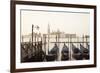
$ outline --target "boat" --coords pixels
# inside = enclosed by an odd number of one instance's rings
[[[27,56],[24,57],[22,61],[23,62],[40,62],[44,61],[44,57],[45,55],[43,50],[42,49],[42,42],[36,42],[38,43],[34,43],[36,44],[32,46],[31,44],[24,45],[27,46],[23,49],[27,49]],[[33,52],[33,50],[34,50],[34,51]]]
[[[88,49],[84,47],[84,46],[80,44],[80,49],[84,59],[89,59],[89,48]],[[87,46],[89,47],[89,45]]]
[[[73,51],[72,56],[75,60],[82,60],[83,58],[82,54],[79,48],[77,48],[73,43],[72,46],[72,53]]]
[[[66,45],[65,42],[61,52],[61,59],[62,61],[67,60],[69,60],[69,49]]]
[[[42,49],[42,42],[38,42],[37,46],[36,44],[35,47],[35,58],[36,62],[40,62],[44,61],[44,59],[45,55],[43,50]]]
[[[48,55],[46,55],[46,60],[49,61],[53,61],[57,60],[58,56],[59,49],[56,43],[55,43],[54,47],[48,52]]]

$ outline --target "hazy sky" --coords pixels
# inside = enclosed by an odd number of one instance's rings
[[[50,31],[57,31],[57,29],[58,29],[63,32],[70,33],[75,33],[79,35],[85,34],[89,34],[89,27],[90,21],[89,16],[90,18],[89,14],[90,15],[89,13],[78,13],[64,12],[60,12],[44,11],[28,11],[22,10],[21,13],[21,33],[24,35],[31,33],[32,28],[32,24],[37,25],[41,28],[38,30],[42,33],[47,33],[48,23],[50,26]],[[34,30],[35,32],[35,29]]]

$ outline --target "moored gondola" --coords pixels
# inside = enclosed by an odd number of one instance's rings
[[[69,49],[65,44],[65,42],[61,52],[61,59],[62,61],[67,60],[69,60]]]
[[[41,41],[36,43],[35,42],[35,46],[34,44],[32,48],[31,44],[26,45],[25,49],[29,49],[27,51],[27,56],[24,57],[22,61],[23,62],[40,62],[44,61],[44,57],[45,55],[43,50],[42,49],[42,42]],[[34,50],[34,51],[33,52],[33,50]],[[29,52],[29,53],[28,54],[28,52]],[[30,56],[29,57],[29,55],[30,55]]]
[[[56,43],[53,48],[48,52],[48,55],[46,55],[46,60],[49,61],[53,61],[57,60],[58,56],[58,53],[59,49]]]
[[[80,47],[82,55],[84,59],[89,59],[89,49],[85,48],[84,46],[80,44]],[[88,46],[89,46],[89,45],[88,44]]]
[[[73,52],[72,57],[77,60],[82,60],[83,59],[82,54],[80,51],[79,47],[78,49],[73,43],[72,45],[72,50]]]
[[[42,49],[42,42],[41,42],[38,44],[39,48],[38,46],[39,50],[38,53],[38,57],[40,60],[38,61],[44,61],[45,55],[44,51]]]

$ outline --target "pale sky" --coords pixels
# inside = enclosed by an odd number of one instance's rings
[[[24,35],[31,33],[32,28],[32,24],[37,25],[41,28],[38,30],[42,33],[47,33],[48,23],[50,26],[50,31],[57,31],[58,28],[60,31],[72,34],[76,34],[75,33],[78,35],[89,34],[89,30],[90,18],[89,19],[90,15],[89,13],[78,13],[62,12],[53,12],[49,11],[51,12],[47,11],[23,11],[22,9],[21,14],[21,33]],[[34,30],[35,32],[35,29]]]

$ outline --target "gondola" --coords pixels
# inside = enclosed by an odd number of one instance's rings
[[[42,49],[42,42],[40,42],[39,47],[39,55],[40,61],[44,61],[45,55],[44,51]]]
[[[35,61],[35,57],[33,53],[31,53],[33,48],[35,47],[32,48],[32,45],[28,43],[28,44],[23,45],[27,47],[24,47],[24,49],[28,49],[26,51],[28,52],[26,54],[28,55],[24,57],[22,62],[34,62]],[[29,51],[30,51],[30,52],[29,53]]]
[[[23,62],[40,62],[44,61],[44,55],[45,55],[42,49],[42,43],[40,42],[39,41],[36,45],[36,42],[34,46],[33,44],[33,48],[30,44],[28,48],[27,46],[28,49],[34,49],[34,52],[31,50],[32,54],[29,58],[29,54],[24,58]]]
[[[65,44],[65,42],[61,52],[61,59],[62,61],[67,60],[69,60],[69,49]]]
[[[35,58],[36,62],[40,62],[44,61],[44,57],[45,55],[43,50],[42,49],[42,42],[38,42],[37,46],[36,44],[35,47]]]
[[[48,52],[48,55],[46,55],[46,60],[49,61],[53,61],[57,60],[58,56],[58,53],[59,49],[56,43],[53,48]]]
[[[80,44],[80,48],[84,59],[89,59],[89,49],[85,48],[84,46]],[[88,46],[89,48],[89,45]]]
[[[72,50],[73,52],[72,57],[76,60],[82,60],[83,59],[82,54],[79,48],[77,48],[73,43],[72,46]]]
[[[31,45],[28,43],[23,43],[25,44],[21,45],[21,50],[22,54],[23,54],[27,55],[23,57],[21,61],[22,62],[29,62],[31,57],[30,56],[31,52],[30,54],[29,52]]]

